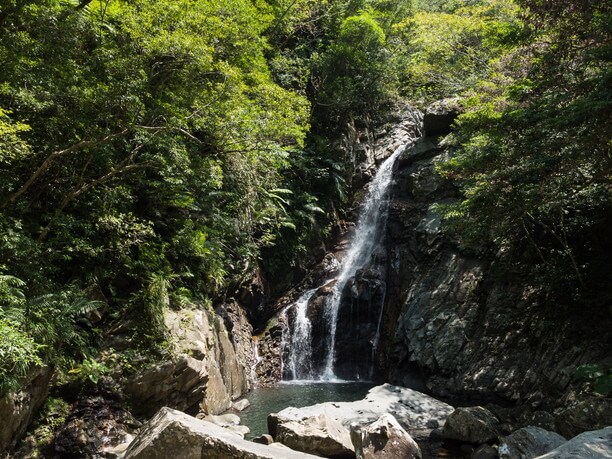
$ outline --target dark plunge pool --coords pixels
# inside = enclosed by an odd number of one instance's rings
[[[242,424],[250,428],[251,432],[245,438],[250,439],[268,432],[267,425],[267,417],[269,413],[278,412],[287,407],[302,407],[325,402],[343,402],[361,400],[374,385],[373,383],[357,382],[324,382],[306,381],[302,382],[286,381],[271,387],[256,388],[247,395],[251,405],[239,414]]]

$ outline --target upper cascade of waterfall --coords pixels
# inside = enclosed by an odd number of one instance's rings
[[[341,261],[339,274],[332,294],[326,308],[326,314],[329,322],[328,351],[324,371],[319,375],[320,379],[330,380],[337,379],[334,370],[334,363],[338,312],[344,289],[348,281],[355,276],[357,271],[369,262],[376,249],[380,246],[388,214],[389,192],[393,177],[394,164],[401,153],[405,150],[406,146],[402,145],[396,149],[394,153],[382,163],[371,183],[366,194],[355,231],[345,255]]]
[[[342,303],[355,294],[356,276],[372,262],[383,248],[392,185],[396,161],[414,139],[405,133],[408,129],[404,128],[405,143],[395,148],[393,152],[380,166],[369,184],[364,198],[361,204],[358,219],[353,234],[341,259],[335,279],[327,279],[320,285],[303,293],[296,302],[284,309],[285,329],[283,333],[283,378],[289,380],[315,380],[332,381],[339,380],[336,370],[336,351],[339,313]],[[385,297],[383,281],[382,300],[373,316],[367,341],[368,351],[366,355],[353,356],[357,359],[368,360],[369,369],[353,375],[355,379],[371,379],[373,375],[375,354],[379,345]],[[324,339],[324,348],[318,343],[318,352],[314,352],[312,314],[322,315],[322,327],[324,331],[318,340]],[[323,293],[323,308],[320,307],[321,301],[317,299],[318,307],[311,311],[308,306],[318,295],[319,288]],[[419,132],[420,119],[412,114],[411,125],[414,131]],[[351,303],[350,310],[353,315],[353,307]],[[358,306],[355,313],[359,313]]]

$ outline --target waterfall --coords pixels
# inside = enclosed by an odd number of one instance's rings
[[[302,294],[297,301],[289,306],[283,311],[285,327],[283,334],[283,374],[285,379],[300,380],[317,380],[328,381],[339,380],[335,372],[336,343],[339,311],[345,294],[352,294],[357,292],[346,291],[348,286],[352,287],[356,284],[351,283],[360,269],[364,268],[371,263],[377,251],[383,248],[384,238],[389,209],[390,193],[395,162],[407,146],[403,145],[397,148],[392,155],[383,162],[369,185],[366,195],[362,203],[354,233],[343,256],[334,282],[328,279],[321,285]],[[312,324],[308,317],[308,305],[319,289],[325,284],[334,285],[326,288],[323,318],[325,347],[313,354]],[[365,355],[354,356],[357,358],[372,359],[365,376],[372,379],[375,369],[375,354],[379,346],[385,296],[383,291],[381,309],[373,320],[376,326],[368,339],[373,349]],[[357,372],[357,378],[362,376]]]
[[[287,309],[292,309],[294,314],[293,325],[289,330],[289,336],[285,344],[288,348],[288,356],[283,366],[283,372],[290,371],[292,380],[307,380],[313,378],[312,369],[311,323],[307,316],[307,309],[309,301],[315,293],[317,289],[312,289],[307,291],[293,304]],[[287,315],[288,310],[285,310],[285,323],[289,322]]]
[[[404,150],[406,146],[400,146],[395,151],[380,167],[370,185],[363,204],[353,238],[350,242],[348,249],[340,264],[340,271],[332,294],[326,307],[326,312],[329,325],[329,333],[327,339],[327,347],[328,351],[323,372],[319,375],[321,380],[335,380],[334,363],[338,314],[343,292],[348,281],[355,276],[356,272],[369,262],[376,249],[380,246],[388,214],[388,208],[390,197],[389,192],[393,177],[393,170],[395,162],[399,156]]]
[[[259,354],[259,342],[257,337],[252,337],[252,359],[253,363],[251,367],[251,379],[256,387],[258,382],[257,367],[263,359]]]

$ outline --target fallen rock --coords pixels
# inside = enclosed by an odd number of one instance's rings
[[[266,445],[269,445],[275,442],[272,436],[268,434],[264,434],[259,436],[252,439],[253,442]]]
[[[389,414],[383,414],[378,420],[368,426],[362,427],[355,425],[351,426],[351,439],[354,446],[357,459],[394,459],[398,458],[409,459],[421,459],[422,455],[419,446],[405,430],[401,426],[395,418]]]
[[[295,450],[330,458],[355,458],[355,453],[354,448],[351,442],[350,433],[342,424],[330,417],[324,414],[317,415],[319,416],[308,417],[298,421],[286,420],[278,424],[276,430],[276,440],[281,443]]]
[[[240,417],[230,413],[220,415],[208,415],[203,418],[204,421],[210,422],[221,427],[237,426],[240,425]]]
[[[464,407],[458,408],[448,416],[442,430],[442,436],[447,439],[479,444],[485,443],[496,439],[498,435],[498,428],[499,420],[488,410],[479,406],[473,407]]]
[[[214,424],[240,436],[244,438],[244,436],[250,433],[250,429],[246,426],[240,424],[240,418],[236,415],[231,413],[227,413],[222,415],[207,415],[202,417],[198,416],[197,418]]]
[[[232,402],[232,409],[238,411],[242,411],[251,405],[248,399],[245,398],[235,402]]]
[[[574,459],[578,458],[583,459],[608,459],[612,457],[612,426],[600,430],[585,432],[573,438],[549,453],[537,457],[536,459]]]
[[[417,430],[431,430],[427,424],[432,425],[434,420],[440,425],[444,424],[449,414],[453,411],[453,407],[434,398],[414,390],[389,384],[385,384],[371,389],[364,399],[352,402],[323,403],[301,408],[290,407],[268,416],[268,427],[270,435],[275,436],[276,428],[280,421],[291,420],[298,421],[305,418],[324,414],[338,421],[348,429],[353,423],[362,426],[370,424],[386,413],[392,414],[403,428],[409,432]]]
[[[500,459],[529,459],[549,452],[563,444],[568,440],[556,433],[548,431],[538,427],[529,426],[518,430],[506,437],[505,441],[500,447]]]
[[[247,441],[221,427],[209,422],[197,419],[179,411],[164,406],[154,417],[145,424],[136,438],[130,445],[125,455],[125,459],[165,459],[169,457],[199,459],[318,459],[314,456],[273,445],[264,445]]]

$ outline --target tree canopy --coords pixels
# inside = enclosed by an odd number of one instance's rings
[[[314,258],[313,248],[323,243],[348,200],[353,163],[334,146],[349,124],[357,120],[374,125],[399,103],[427,104],[439,98],[456,97],[463,108],[453,133],[444,141],[454,152],[438,171],[459,186],[464,198],[442,210],[469,250],[484,245],[496,255],[508,274],[520,272],[537,279],[555,294],[575,299],[610,282],[608,229],[612,219],[610,131],[612,14],[609,2],[512,0],[80,0],[7,0],[0,9],[0,371],[0,392],[16,387],[29,367],[45,362],[69,368],[93,355],[103,326],[119,318],[132,318],[135,343],[161,343],[160,315],[164,308],[195,302],[207,305],[233,295],[259,270],[272,279],[274,295],[283,291]],[[103,307],[103,325],[92,319],[92,311]]]

